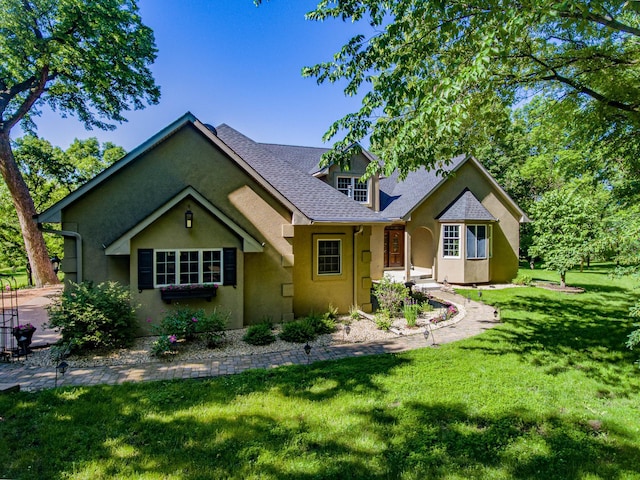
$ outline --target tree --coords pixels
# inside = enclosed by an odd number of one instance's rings
[[[101,145],[95,137],[84,140],[76,139],[66,151],[52,145],[47,140],[31,135],[27,135],[14,141],[13,151],[18,167],[24,179],[37,210],[44,210],[87,181],[126,153],[123,149],[108,142]],[[0,264],[13,267],[24,266],[27,258],[16,212],[6,186],[1,183],[0,188],[0,241],[2,245],[0,252]],[[59,236],[44,234],[48,252],[61,252],[62,241]]]
[[[156,50],[152,31],[142,23],[135,0],[0,0],[0,112],[0,170],[14,204],[36,285],[57,282],[51,266],[42,233],[32,219],[36,211],[33,200],[14,156],[10,135],[12,128],[20,123],[27,131],[35,128],[34,119],[45,104],[64,115],[76,115],[89,130],[94,127],[109,129],[116,128],[108,121],[125,122],[123,112],[159,102],[159,91],[148,67],[155,60]]]
[[[323,0],[306,17],[317,22],[334,18],[369,24],[375,33],[369,38],[361,34],[352,37],[330,61],[303,69],[303,75],[316,77],[318,83],[344,81],[346,95],[364,94],[361,109],[336,121],[325,134],[326,141],[343,132],[327,161],[347,162],[347,148],[369,136],[371,147],[383,160],[386,174],[398,167],[404,174],[421,165],[432,167],[458,153],[473,153],[478,135],[492,136],[504,106],[516,105],[533,92],[538,92],[561,103],[572,103],[593,124],[604,122],[608,128],[606,134],[615,136],[623,132],[636,132],[640,121],[640,85],[637,81],[640,70],[640,19],[638,2],[625,1],[489,0],[483,2],[419,0]]]
[[[559,189],[547,191],[534,205],[531,213],[533,217],[533,244],[529,249],[529,255],[543,259],[545,268],[558,271],[561,281],[561,287],[566,287],[566,272],[579,264],[586,258],[601,252],[605,243],[604,224],[603,220],[607,203],[607,192],[600,186],[593,187],[588,181],[574,181]]]

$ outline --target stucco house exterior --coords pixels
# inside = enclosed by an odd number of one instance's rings
[[[231,313],[231,328],[238,328],[265,320],[286,321],[313,311],[325,312],[330,303],[344,313],[354,304],[366,311],[371,309],[370,294],[372,284],[389,270],[404,272],[405,281],[419,271],[421,276],[452,283],[508,282],[518,272],[519,224],[528,218],[474,157],[459,156],[449,164],[450,176],[420,170],[401,180],[395,176],[359,181],[369,162],[379,161],[367,151],[354,157],[349,171],[340,171],[337,166],[319,167],[325,149],[257,143],[224,124],[214,129],[187,113],[58,203],[38,215],[36,221],[65,236],[64,263],[65,280],[98,282],[113,280],[129,285],[142,325],[159,320],[172,301],[168,289],[215,283],[216,290],[179,301],[200,308],[221,308]]]

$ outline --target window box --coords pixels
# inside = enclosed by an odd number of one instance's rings
[[[210,302],[212,298],[216,296],[217,290],[217,285],[176,285],[170,286],[162,287],[160,291],[162,300],[170,304],[172,300],[195,299],[204,299]]]

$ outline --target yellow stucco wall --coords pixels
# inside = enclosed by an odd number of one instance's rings
[[[293,318],[293,302],[284,286],[292,283],[292,267],[284,265],[283,258],[290,258],[292,251],[291,241],[282,235],[282,224],[290,224],[292,213],[191,125],[187,125],[142,155],[86,194],[81,200],[63,209],[62,228],[81,232],[82,242],[84,279],[98,282],[114,279],[131,286],[131,290],[137,297],[137,283],[129,276],[137,253],[133,248],[130,256],[106,256],[104,250],[109,245],[187,187],[191,186],[260,243],[264,243],[264,252],[243,254],[240,247],[238,253],[239,277],[244,279],[244,291],[227,292],[231,287],[221,287],[219,302],[224,296],[234,310],[234,326],[240,326],[240,317],[244,324],[255,323],[268,311],[275,321]],[[179,240],[184,232],[184,212],[177,209],[175,219],[168,223],[161,222],[168,230],[162,241]],[[192,203],[194,214],[194,232],[208,224],[215,231],[222,231],[217,223]],[[138,316],[143,324],[149,314],[157,315],[158,307],[144,307],[155,303],[146,298],[151,292],[145,292],[144,302]],[[75,241],[65,241],[65,258],[75,258]],[[200,237],[199,242],[211,244],[214,239]],[[207,309],[215,306],[216,299],[212,303],[202,302]],[[244,296],[244,304],[239,304],[237,299]],[[74,261],[68,265],[73,269]]]
[[[417,266],[433,267],[435,274],[435,279],[439,282],[464,283],[505,282],[510,280],[517,274],[519,241],[520,215],[499,192],[476,166],[468,160],[464,165],[431,195],[411,214],[410,220],[406,222],[406,232],[412,237],[412,262]],[[442,224],[434,219],[467,187],[499,222],[493,223],[493,258],[486,260],[468,260],[464,258],[466,235],[464,224],[460,223],[461,258],[443,258],[440,239],[442,234]],[[375,227],[372,237],[372,250],[377,258],[383,259],[384,227]],[[383,276],[383,270],[380,264],[373,262],[372,267],[372,277],[377,280]],[[432,233],[430,253],[429,242],[425,240],[425,227]],[[428,259],[435,257],[435,265]],[[417,240],[413,242],[413,234]]]
[[[358,229],[352,226],[296,226],[293,246],[295,257],[295,265],[293,271],[293,278],[295,287],[294,308],[296,316],[306,315],[313,311],[319,313],[326,312],[330,304],[343,313],[348,312],[351,306],[357,305],[366,311],[370,311],[370,291],[371,285],[370,262],[371,256],[370,245],[371,227],[364,227],[361,233],[356,233]],[[342,270],[340,275],[317,275],[317,243],[318,239],[331,240],[340,240],[342,247]],[[354,267],[356,272],[354,279]]]

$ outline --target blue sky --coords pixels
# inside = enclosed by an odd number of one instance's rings
[[[361,27],[339,21],[316,22],[305,20],[304,14],[316,6],[315,0],[270,0],[257,7],[249,0],[138,0],[143,22],[154,30],[159,55],[151,69],[162,92],[160,104],[126,114],[128,122],[121,124],[113,131],[87,130],[73,118],[63,119],[56,113],[45,111],[36,121],[39,135],[65,150],[75,138],[97,137],[101,142],[110,141],[131,150],[187,111],[191,112],[203,122],[215,125],[226,123],[255,140],[262,142],[314,146],[323,146],[322,136],[332,122],[359,107],[359,99],[345,97],[339,85],[317,85],[315,79],[301,77],[302,67],[328,60]],[[13,136],[18,136],[22,133],[16,129]]]

